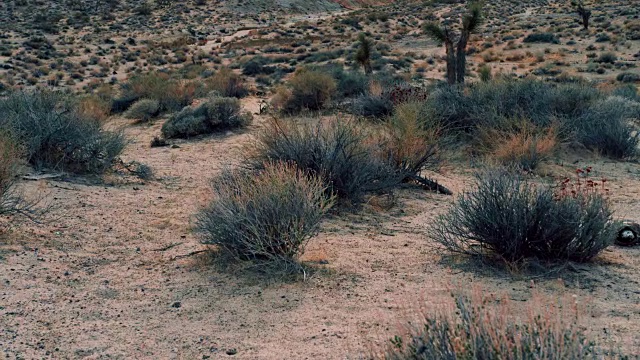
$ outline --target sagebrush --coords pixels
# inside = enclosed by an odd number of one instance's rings
[[[212,182],[213,193],[214,197],[211,203],[196,215],[196,228],[204,244],[216,245],[237,260],[253,261],[260,265],[269,266],[275,265],[289,267],[296,264],[296,260],[303,253],[305,242],[318,231],[321,218],[332,206],[333,199],[321,178],[298,170],[294,164],[280,163],[267,163],[258,171],[253,172],[241,171],[226,172]]]
[[[536,184],[524,177],[504,169],[494,169],[478,175],[475,189],[459,196],[456,202],[448,212],[440,216],[430,228],[431,237],[450,251],[486,257],[498,256],[504,260],[512,262],[530,258],[549,260],[569,260],[581,262],[589,261],[614,242],[616,230],[613,214],[606,196],[597,187],[592,189],[594,182],[580,189],[571,196],[556,193],[550,186]]]

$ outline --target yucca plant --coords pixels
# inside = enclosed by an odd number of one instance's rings
[[[426,34],[435,40],[445,45],[447,62],[447,80],[449,84],[459,83],[463,84],[465,80],[466,64],[466,49],[471,33],[477,30],[482,23],[482,4],[479,2],[473,2],[469,4],[468,12],[462,17],[462,29],[459,34],[457,42],[454,41],[455,33],[445,25],[441,25],[434,22],[429,22],[424,25],[424,30]]]

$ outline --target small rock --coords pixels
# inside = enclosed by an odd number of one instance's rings
[[[171,305],[171,307],[176,308],[180,308],[181,306],[181,302],[177,301],[175,302]]]

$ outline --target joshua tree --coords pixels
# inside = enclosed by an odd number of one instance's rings
[[[371,40],[367,39],[364,33],[361,33],[358,38],[359,43],[360,45],[355,57],[356,62],[361,66],[362,66],[366,74],[368,75],[372,73],[371,57],[371,53],[373,45]]]
[[[431,22],[425,24],[424,30],[427,35],[445,45],[447,61],[447,80],[449,84],[464,83],[466,67],[466,49],[471,33],[477,30],[481,24],[482,18],[482,5],[479,1],[470,3],[468,12],[462,17],[462,28],[456,44],[454,46],[454,32],[445,25],[441,25]]]
[[[582,24],[585,30],[588,30],[589,25],[589,21],[591,14],[591,10],[588,9],[584,7],[584,4],[582,0],[572,0],[571,4],[575,7],[577,12],[580,16],[582,20]]]

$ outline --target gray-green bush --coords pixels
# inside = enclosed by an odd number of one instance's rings
[[[212,183],[214,197],[211,203],[196,215],[196,230],[204,244],[216,245],[237,260],[257,262],[257,265],[270,267],[274,265],[291,269],[298,269],[297,258],[303,253],[305,242],[318,231],[322,216],[329,210],[333,202],[332,195],[327,193],[324,182],[318,177],[299,170],[293,164],[279,163],[267,163],[257,172],[239,171],[228,172],[215,179]]]
[[[578,320],[580,309],[568,300],[547,299],[534,295],[529,308],[518,316],[510,315],[515,310],[510,307],[508,299],[500,299],[499,303],[487,295],[478,295],[454,294],[455,308],[443,313],[431,313],[410,323],[405,334],[395,336],[381,356],[373,357],[388,360],[461,360],[474,359],[497,360],[557,360],[605,359],[604,353],[582,329]],[[624,356],[606,358],[625,359]]]
[[[101,124],[98,120],[86,118],[79,114],[76,101],[70,96],[61,92],[18,92],[0,100],[0,128],[9,130],[13,135],[15,140],[24,150],[26,160],[37,168],[44,168],[82,173],[101,173],[109,168],[125,147],[126,142],[122,133],[103,130]]]
[[[616,228],[608,202],[601,193],[594,191],[564,194],[554,192],[550,186],[537,185],[518,175],[514,175],[508,171],[494,169],[478,176],[475,190],[460,195],[455,204],[448,212],[440,216],[430,228],[431,237],[450,251],[483,256],[497,256],[510,262],[530,258],[549,260],[569,260],[583,262],[593,258],[614,241]]]
[[[368,141],[368,134],[354,123],[346,121],[335,120],[327,123],[311,124],[288,124],[281,121],[272,121],[259,136],[252,154],[248,160],[250,167],[261,168],[262,164],[272,161],[293,162],[302,170],[321,177],[329,185],[329,190],[340,198],[354,204],[361,202],[365,193],[388,190],[400,184],[406,176],[387,159],[376,155],[381,151]]]
[[[591,87],[587,84],[576,83],[558,85],[535,80],[501,79],[474,84],[466,91],[459,87],[437,87],[430,94],[424,105],[425,118],[437,120],[443,127],[445,134],[461,137],[476,138],[478,129],[492,129],[508,131],[524,119],[539,128],[557,127],[561,138],[580,141],[589,148],[615,158],[629,158],[637,155],[637,150],[633,145],[638,140],[633,134],[634,129],[629,120],[640,117],[637,113],[628,110],[639,103],[629,98],[627,106],[617,109],[606,105],[615,100],[607,100],[610,96]],[[601,116],[607,116],[606,120]]]
[[[171,116],[165,123],[162,128],[162,133],[165,138],[186,138],[203,134],[210,134],[215,132],[243,127],[249,125],[252,120],[252,114],[241,112],[241,106],[239,100],[235,98],[212,97],[196,107],[187,107],[178,113]]]
[[[147,122],[152,119],[159,115],[160,111],[160,105],[158,101],[154,99],[142,99],[137,101],[129,108],[125,114],[125,117],[129,119],[135,119],[141,122]]]

